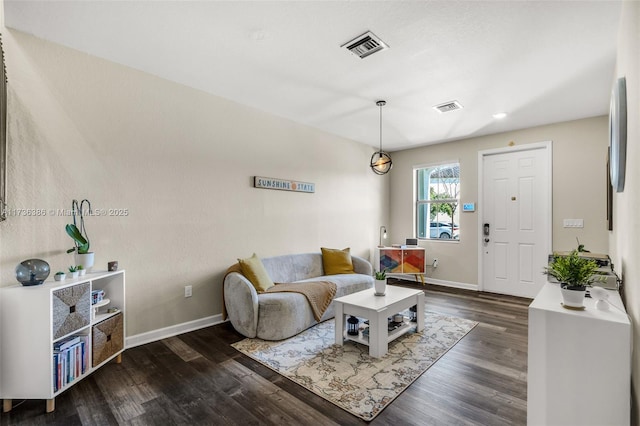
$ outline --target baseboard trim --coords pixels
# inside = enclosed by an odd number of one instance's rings
[[[130,336],[125,339],[125,347],[130,348],[153,342],[180,334],[196,330],[224,322],[222,318],[222,314],[215,315],[195,320],[175,325]]]
[[[437,279],[425,276],[425,283],[443,286],[463,289],[475,291],[479,291],[477,284],[473,284],[457,282]],[[404,276],[400,279],[411,281],[414,281],[421,284],[421,281],[413,276]]]

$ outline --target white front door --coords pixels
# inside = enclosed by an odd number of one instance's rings
[[[482,202],[480,209],[481,284],[480,289],[485,291],[531,298],[535,297],[546,281],[546,277],[542,273],[551,250],[551,142],[511,148],[507,153],[502,150],[481,152]]]

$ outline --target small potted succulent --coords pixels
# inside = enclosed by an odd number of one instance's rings
[[[386,292],[387,279],[386,276],[386,268],[381,271],[377,271],[374,273],[375,277],[375,295],[379,296],[383,296]]]
[[[592,260],[579,255],[579,251],[575,249],[568,255],[559,255],[554,252],[553,260],[548,267],[545,267],[543,273],[553,277],[560,283],[563,299],[563,306],[568,308],[583,309],[584,307],[583,303],[586,292],[586,287],[596,280],[594,275],[598,268],[598,264]]]
[[[77,266],[72,266],[74,265],[68,267],[70,278],[73,279],[78,278],[79,274],[78,269],[77,271]]]
[[[66,279],[66,275],[64,272],[60,271],[58,271],[54,276],[55,281],[62,281]]]
[[[77,270],[79,274],[79,276],[81,276],[85,275],[86,271],[86,270],[83,265],[77,265]]]

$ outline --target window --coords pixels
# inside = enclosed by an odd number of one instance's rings
[[[454,240],[459,240],[459,196],[460,182],[459,163],[446,164],[415,169],[416,177],[416,233],[418,238],[423,239]]]

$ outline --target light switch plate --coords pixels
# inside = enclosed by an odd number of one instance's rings
[[[584,226],[584,219],[565,219],[564,218],[563,223],[564,228],[583,228]]]

